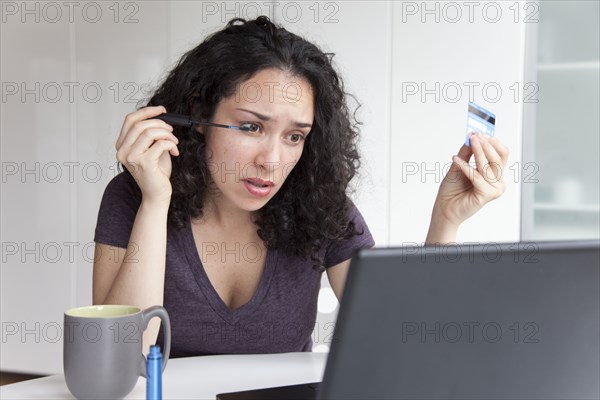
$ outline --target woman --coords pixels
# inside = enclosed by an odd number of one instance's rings
[[[336,295],[340,300],[351,256],[358,249],[375,245],[364,219],[347,196],[348,184],[357,172],[359,157],[356,145],[358,133],[347,106],[342,80],[332,66],[330,56],[305,40],[274,25],[264,16],[251,21],[236,19],[183,56],[146,106],[127,116],[116,144],[118,160],[128,169],[109,182],[101,204],[96,231],[96,255],[94,265],[93,300],[95,304],[131,304],[142,308],[162,303],[170,314],[172,329],[171,357],[224,353],[263,353],[311,350],[321,272],[325,271]],[[507,161],[507,150],[495,139],[471,137],[472,148],[462,147],[437,196],[427,243],[453,242],[458,225],[505,189],[499,170]],[[189,115],[202,123],[191,128],[173,127],[156,117],[166,112]],[[160,323],[153,321],[144,336],[144,350],[157,338]],[[478,168],[467,165],[473,151]]]

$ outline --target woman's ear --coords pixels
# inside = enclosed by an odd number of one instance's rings
[[[190,103],[190,115],[193,120],[203,121],[207,119],[203,117],[201,108],[200,103],[196,100],[195,100]],[[206,126],[199,125],[195,127],[196,132],[197,132],[201,135],[205,135]]]

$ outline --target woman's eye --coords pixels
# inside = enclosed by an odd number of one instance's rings
[[[305,139],[303,135],[299,134],[290,134],[289,137],[289,139],[292,143],[297,144],[301,142]]]
[[[257,124],[247,122],[249,123],[242,123],[240,126],[249,132],[256,133],[260,131],[260,126]]]

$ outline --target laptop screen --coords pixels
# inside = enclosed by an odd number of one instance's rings
[[[352,261],[319,397],[353,399],[376,398],[413,399],[452,398],[471,399],[572,399],[599,398],[600,354],[600,266],[598,241],[561,243],[514,243],[362,250]]]

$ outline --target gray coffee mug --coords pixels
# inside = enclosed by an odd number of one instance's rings
[[[74,308],[64,312],[64,327],[63,366],[67,387],[74,396],[80,399],[101,399],[122,398],[131,392],[140,376],[146,377],[146,359],[142,353],[143,333],[152,317],[159,316],[164,328],[163,371],[169,358],[171,337],[170,332],[170,322],[167,310],[160,306],[154,306],[142,311],[136,307],[121,305],[97,305],[94,306]]]

